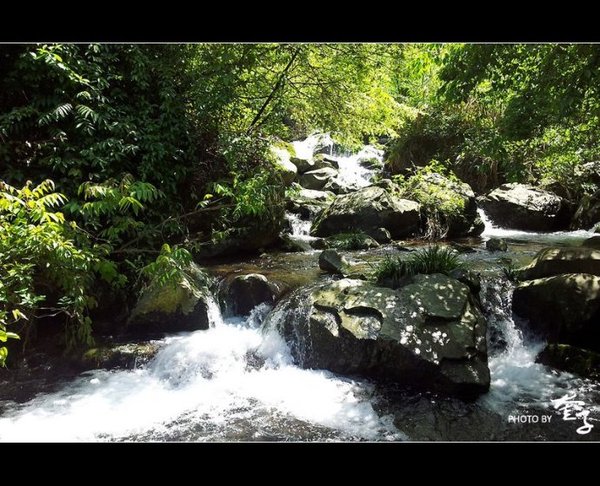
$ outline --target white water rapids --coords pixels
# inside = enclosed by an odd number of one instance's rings
[[[258,306],[248,318],[223,318],[216,302],[211,302],[211,327],[207,330],[181,334],[165,338],[156,356],[147,364],[137,369],[87,372],[55,392],[40,395],[24,404],[9,402],[0,403],[0,441],[118,441],[122,440],[235,441],[259,440],[304,441],[403,440],[409,438],[393,425],[393,412],[380,409],[380,395],[375,386],[367,381],[347,378],[323,370],[305,370],[294,364],[288,346],[275,330],[265,331],[260,325],[270,308],[265,305]],[[597,384],[534,362],[543,343],[523,336],[513,320],[511,305],[513,285],[504,278],[492,277],[483,280],[482,301],[489,327],[501,335],[506,344],[503,348],[489,348],[490,391],[478,399],[476,405],[499,416],[505,424],[508,414],[530,410],[545,410],[559,419],[550,402],[570,393],[584,402],[596,421],[600,416],[600,390]],[[304,233],[307,223],[298,220],[298,228]],[[494,229],[488,226],[483,236],[492,236]],[[541,241],[549,235],[530,233]],[[600,422],[592,422],[599,429]]]
[[[158,354],[147,366],[136,370],[98,371],[88,373],[58,392],[40,396],[20,407],[16,406],[0,419],[0,441],[170,440],[314,440],[401,439],[402,435],[391,425],[391,417],[378,417],[370,403],[374,390],[370,385],[339,377],[327,371],[304,370],[293,364],[287,346],[276,332],[261,334],[258,325],[268,308],[260,305],[248,319],[229,319],[224,322],[215,303],[211,307],[212,326],[209,330],[193,332],[167,338]]]
[[[553,232],[531,232],[513,229],[499,227],[494,225],[483,209],[479,208],[478,213],[485,226],[485,229],[481,236],[485,238],[499,238],[547,244],[549,246],[557,243],[578,245],[584,240],[596,234],[589,230],[561,231]]]

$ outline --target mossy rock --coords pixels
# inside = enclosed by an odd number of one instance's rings
[[[143,342],[141,343],[131,343],[113,346],[103,346],[91,348],[75,359],[75,364],[83,370],[96,369],[110,369],[119,368],[132,369],[144,364],[154,357],[158,351],[159,347],[155,342]]]
[[[302,367],[326,369],[342,374],[359,375],[436,392],[448,393],[472,400],[489,389],[490,375],[487,365],[486,322],[468,287],[453,278],[438,274],[415,276],[413,283],[398,291],[377,286],[361,280],[348,278],[315,284],[298,290],[283,299],[267,319],[266,326],[276,325],[289,343],[292,354]]]
[[[127,322],[126,330],[128,334],[147,336],[159,333],[190,331],[209,328],[209,320],[208,303],[211,298],[208,290],[205,286],[207,277],[197,265],[193,264],[188,273],[190,280],[183,278],[179,283],[161,287],[151,286],[142,293]]]

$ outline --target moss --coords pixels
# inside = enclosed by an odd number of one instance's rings
[[[470,188],[459,181],[455,175],[433,160],[430,165],[420,169],[408,179],[401,177],[395,177],[396,182],[400,185],[403,197],[414,200],[420,203],[424,213],[426,225],[425,236],[430,239],[441,238],[448,236],[458,236],[469,231],[476,214],[476,206],[471,201],[474,197]]]
[[[159,289],[150,289],[143,294],[135,310],[134,315],[143,315],[156,312],[171,314],[176,312],[180,312],[185,315],[190,314],[194,309],[201,296],[200,292],[195,292],[182,281],[182,285],[164,287]]]
[[[83,353],[79,358],[75,358],[75,363],[83,369],[106,368],[106,369],[117,368],[132,368],[141,362],[146,362],[155,355],[158,349],[157,345],[149,342],[147,343],[131,343],[123,345],[113,346],[105,346],[92,348]]]
[[[272,143],[273,147],[280,149],[286,150],[289,153],[291,158],[293,158],[297,156],[294,146],[292,143],[279,140]]]

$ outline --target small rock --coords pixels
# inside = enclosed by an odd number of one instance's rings
[[[322,250],[329,248],[328,241],[324,238],[318,238],[310,242],[312,248]]]
[[[368,234],[379,243],[383,244],[390,243],[392,240],[390,232],[386,228],[381,227],[369,230]]]
[[[325,249],[319,256],[319,265],[320,269],[326,272],[336,274],[343,275],[347,264],[346,260],[341,256],[340,257],[339,253],[332,249]]]
[[[220,297],[225,302],[228,313],[235,315],[247,315],[258,305],[262,303],[274,303],[278,294],[277,286],[269,281],[264,275],[260,274],[238,275],[225,285]]]
[[[469,246],[453,242],[452,244],[451,242],[451,247],[459,253],[467,254],[472,253],[476,253],[475,249]]]
[[[490,238],[486,243],[486,249],[490,251],[500,251],[505,252],[509,249],[508,248],[506,241],[504,239],[496,238]]]

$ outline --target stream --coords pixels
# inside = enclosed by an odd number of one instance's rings
[[[275,330],[260,327],[271,308],[261,303],[247,318],[223,316],[215,300],[210,303],[210,329],[176,334],[157,341],[160,350],[149,362],[131,370],[93,370],[57,385],[54,391],[40,391],[26,401],[0,400],[0,441],[385,441],[432,440],[598,440],[600,436],[600,384],[535,363],[535,357],[544,344],[532,336],[524,336],[514,320],[511,307],[512,285],[503,275],[502,268],[508,262],[526,264],[543,246],[577,244],[590,236],[590,232],[532,233],[495,228],[481,212],[487,227],[481,237],[456,241],[472,251],[461,255],[467,267],[482,274],[481,304],[488,321],[488,343],[491,390],[472,403],[426,393],[415,393],[353,377],[344,377],[328,371],[302,369],[294,363],[288,346]],[[211,264],[207,269],[217,277],[254,272],[276,279],[284,279],[295,287],[323,278],[318,268],[316,251],[310,249],[310,222],[287,213],[293,236],[307,243],[307,251],[294,253],[272,252],[257,257]],[[552,401],[570,394],[583,403],[595,428],[588,434],[577,433],[582,421],[565,420]],[[340,178],[361,188],[369,184],[373,172],[358,167],[356,154],[339,156]],[[372,261],[398,250],[390,244],[370,251],[342,252],[351,262],[368,268]],[[508,253],[489,253],[483,246],[489,237],[502,237],[510,244]],[[298,154],[312,151],[311,140],[295,146]],[[407,248],[423,245],[418,241],[405,241]]]

